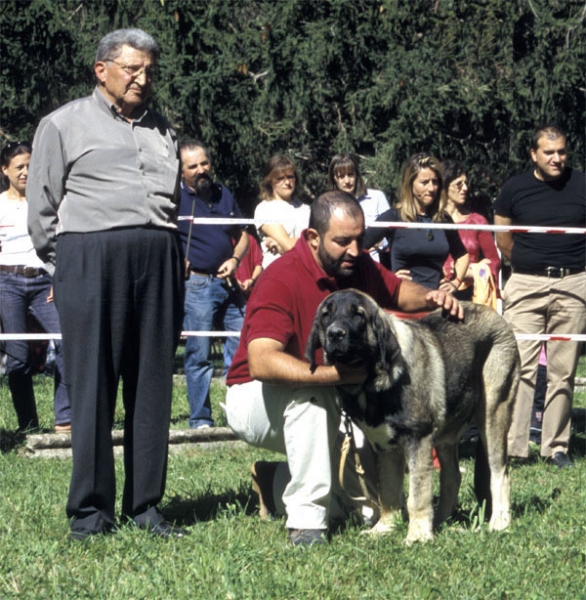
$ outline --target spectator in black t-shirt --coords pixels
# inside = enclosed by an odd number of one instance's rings
[[[582,234],[555,234],[499,232],[497,236],[497,243],[502,253],[511,263],[513,272],[504,289],[504,316],[517,334],[549,334],[564,335],[580,333],[586,331],[586,303],[585,240]],[[508,179],[495,203],[495,225],[568,227],[584,227],[586,220],[586,179],[584,173],[567,167],[566,135],[560,127],[549,124],[535,129],[530,148],[534,169]],[[543,418],[541,455],[559,468],[572,466],[568,455],[573,387],[579,354],[579,343],[572,341],[548,341],[547,389]],[[509,435],[508,446],[509,456],[528,457],[528,443],[538,361],[542,343],[538,340],[518,340],[522,364],[522,376]]]

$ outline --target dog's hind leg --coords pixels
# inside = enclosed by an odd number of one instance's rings
[[[485,394],[477,412],[477,423],[479,427],[481,441],[486,452],[484,457],[481,449],[478,453],[475,468],[475,489],[480,503],[486,496],[486,488],[490,488],[490,502],[486,504],[490,512],[489,530],[504,530],[510,525],[510,480],[507,465],[507,435],[511,422],[513,406],[519,379],[519,370],[516,346],[501,345],[495,344],[483,368],[483,376],[485,387]]]
[[[490,486],[490,501],[487,505],[487,511],[490,515],[489,530],[504,530],[510,525],[510,479],[507,464],[507,434],[510,423],[510,410],[506,404],[501,403],[494,412],[489,411],[485,428],[485,436],[481,435],[482,444],[485,444],[486,457],[482,456],[482,450],[478,450],[475,472],[475,486],[481,498],[480,488]],[[482,470],[486,471],[483,476]],[[485,467],[488,466],[488,473]]]
[[[432,436],[428,435],[420,440],[413,440],[409,442],[407,451],[409,468],[409,493],[407,505],[409,517],[409,524],[406,542],[409,545],[417,541],[425,541],[433,539],[433,499],[432,490],[433,476],[432,453]]]
[[[461,481],[457,448],[456,444],[437,444],[436,449],[441,466],[440,477],[440,498],[434,524],[436,527],[450,517],[456,508]]]
[[[379,520],[369,533],[376,535],[387,533],[393,530],[398,520],[401,519],[404,502],[403,484],[405,471],[405,456],[401,447],[395,450],[383,452],[376,455],[379,490],[379,500],[381,515]]]

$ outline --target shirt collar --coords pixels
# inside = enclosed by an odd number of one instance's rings
[[[116,119],[120,119],[128,123],[128,119],[122,115],[119,109],[100,91],[99,86],[96,86],[93,93],[93,97],[100,108]],[[136,118],[132,118],[131,121],[139,122],[147,115],[148,111],[146,104],[144,104],[140,107],[136,107],[138,111],[143,110]]]

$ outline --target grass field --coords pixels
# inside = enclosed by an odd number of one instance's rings
[[[354,525],[335,533],[329,545],[299,550],[288,545],[283,521],[260,522],[250,484],[249,469],[254,459],[275,457],[256,449],[223,447],[213,450],[191,449],[169,458],[167,493],[162,508],[167,517],[187,526],[191,534],[182,540],[160,541],[130,527],[83,544],[70,541],[64,509],[71,467],[70,460],[27,459],[17,454],[23,440],[11,432],[17,427],[5,381],[0,388],[0,598],[264,598],[368,599],[403,598],[586,599],[586,437],[582,424],[572,432],[572,452],[577,468],[560,471],[542,462],[535,447],[532,463],[511,468],[513,521],[507,533],[489,533],[485,524],[479,525],[479,511],[472,492],[472,459],[461,460],[465,470],[458,514],[440,530],[432,543],[407,547],[402,542],[406,533],[406,524],[385,538],[370,538]],[[52,423],[49,379],[40,376],[36,382],[41,425],[50,430]],[[187,405],[184,386],[177,384],[172,427],[186,427]],[[219,425],[226,423],[217,404],[223,399],[223,387],[216,382],[213,395],[214,414]],[[574,405],[586,407],[586,393],[578,393]],[[122,461],[117,459],[118,477],[122,481]],[[586,367],[582,361],[581,375],[586,377]]]

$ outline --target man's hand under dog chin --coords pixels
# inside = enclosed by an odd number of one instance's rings
[[[443,308],[444,312],[447,316],[455,317],[460,320],[464,320],[464,311],[459,301],[450,294],[442,290],[438,289],[430,292],[425,296],[426,303],[429,309],[431,310],[435,308]]]

